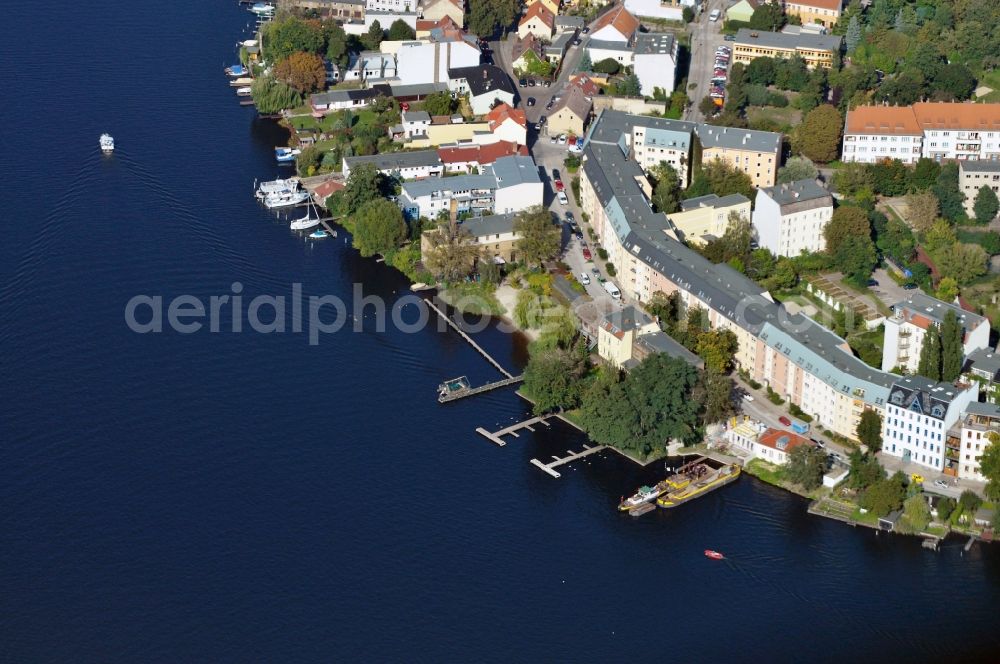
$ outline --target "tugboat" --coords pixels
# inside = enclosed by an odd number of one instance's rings
[[[619,511],[629,511],[643,504],[650,503],[655,500],[666,491],[671,488],[665,480],[652,487],[648,486],[641,486],[634,495],[621,501],[618,507]]]
[[[106,133],[101,135],[99,140],[101,149],[104,154],[109,154],[113,153],[115,149],[115,145],[114,140],[112,136]]]

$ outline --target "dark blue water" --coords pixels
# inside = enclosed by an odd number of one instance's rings
[[[269,148],[283,140],[276,128],[237,105],[222,73],[249,18],[234,2],[97,0],[73,5],[8,4],[0,28],[0,121],[3,239],[0,243],[0,398],[0,658],[9,662],[410,660],[619,661],[640,657],[822,659],[996,655],[1000,552],[977,546],[964,557],[956,541],[934,555],[913,540],[883,536],[806,515],[803,501],[748,479],[682,509],[632,520],[613,511],[619,496],[656,477],[611,455],[580,462],[554,481],[526,462],[580,446],[580,435],[562,427],[523,436],[498,449],[473,432],[524,417],[525,405],[508,390],[443,407],[433,397],[440,379],[467,373],[475,384],[497,377],[495,371],[451,332],[344,331],[310,346],[303,334],[133,334],[123,322],[124,304],[135,295],[225,295],[239,281],[246,295],[287,295],[296,281],[306,294],[351,294],[352,283],[393,301],[407,286],[397,273],[358,256],[339,239],[309,246],[251,200],[251,183],[277,174]],[[523,343],[489,329],[479,339],[507,366],[524,362]],[[100,132],[113,132],[120,150],[107,160],[96,149]],[[708,546],[729,554],[721,564],[700,555]]]

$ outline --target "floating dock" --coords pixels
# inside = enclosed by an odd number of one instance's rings
[[[577,452],[567,451],[568,456],[560,458],[553,455],[553,462],[545,463],[537,459],[531,459],[530,463],[538,467],[551,476],[557,478],[561,477],[560,473],[553,469],[557,467],[571,462],[604,450],[606,446],[601,445],[592,447],[584,445],[584,450]]]
[[[644,503],[633,508],[628,511],[629,515],[634,517],[638,517],[648,513],[656,510],[655,504],[651,503]]]
[[[503,440],[503,436],[512,435],[519,438],[518,430],[527,429],[534,432],[532,425],[537,424],[541,424],[547,427],[552,426],[546,420],[548,416],[539,416],[515,424],[494,432],[491,432],[482,427],[477,427],[476,432],[482,435],[499,446],[505,446],[506,442]]]
[[[519,383],[523,381],[523,375],[521,375],[507,378],[474,388],[470,387],[464,388],[443,393],[439,393],[438,402],[444,403],[479,394]]]

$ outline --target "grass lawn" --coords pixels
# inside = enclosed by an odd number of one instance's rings
[[[884,338],[884,329],[876,329],[866,332],[853,334],[848,337],[848,343],[861,359],[869,365],[877,368],[881,366]]]
[[[798,125],[802,119],[802,112],[789,106],[781,108],[772,106],[766,106],[764,107],[753,107],[747,109],[747,116],[748,122],[752,125],[756,123],[772,123],[788,130]]]
[[[440,292],[440,297],[447,303],[463,312],[478,315],[501,315],[507,312],[494,295],[496,287],[491,284],[476,282],[463,282],[449,287]]]
[[[785,488],[783,476],[783,470],[779,467],[759,459],[754,459],[745,466],[745,471],[767,483],[781,488]]]

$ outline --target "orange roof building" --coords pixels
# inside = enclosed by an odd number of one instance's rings
[[[843,0],[785,0],[784,7],[786,15],[800,17],[802,25],[817,24],[830,28],[834,26],[842,16]]]
[[[522,127],[527,128],[526,112],[522,109],[516,109],[505,103],[501,103],[496,106],[487,114],[486,119],[490,126],[492,132],[495,128],[503,124],[507,119],[511,119]]]
[[[526,146],[519,146],[514,143],[506,141],[496,141],[498,142],[482,145],[460,146],[446,146],[438,148],[438,154],[447,171],[452,172],[458,171],[463,172],[468,171],[470,167],[491,164],[501,157],[517,155],[525,156],[529,154]]]
[[[614,9],[606,13],[595,22],[591,31],[591,39],[601,41],[617,41],[630,42],[641,24],[638,19],[624,8],[624,4],[620,4]]]
[[[530,33],[541,39],[547,40],[551,39],[555,26],[555,14],[547,7],[543,3],[536,0],[530,5],[518,24],[517,35],[523,39]]]

